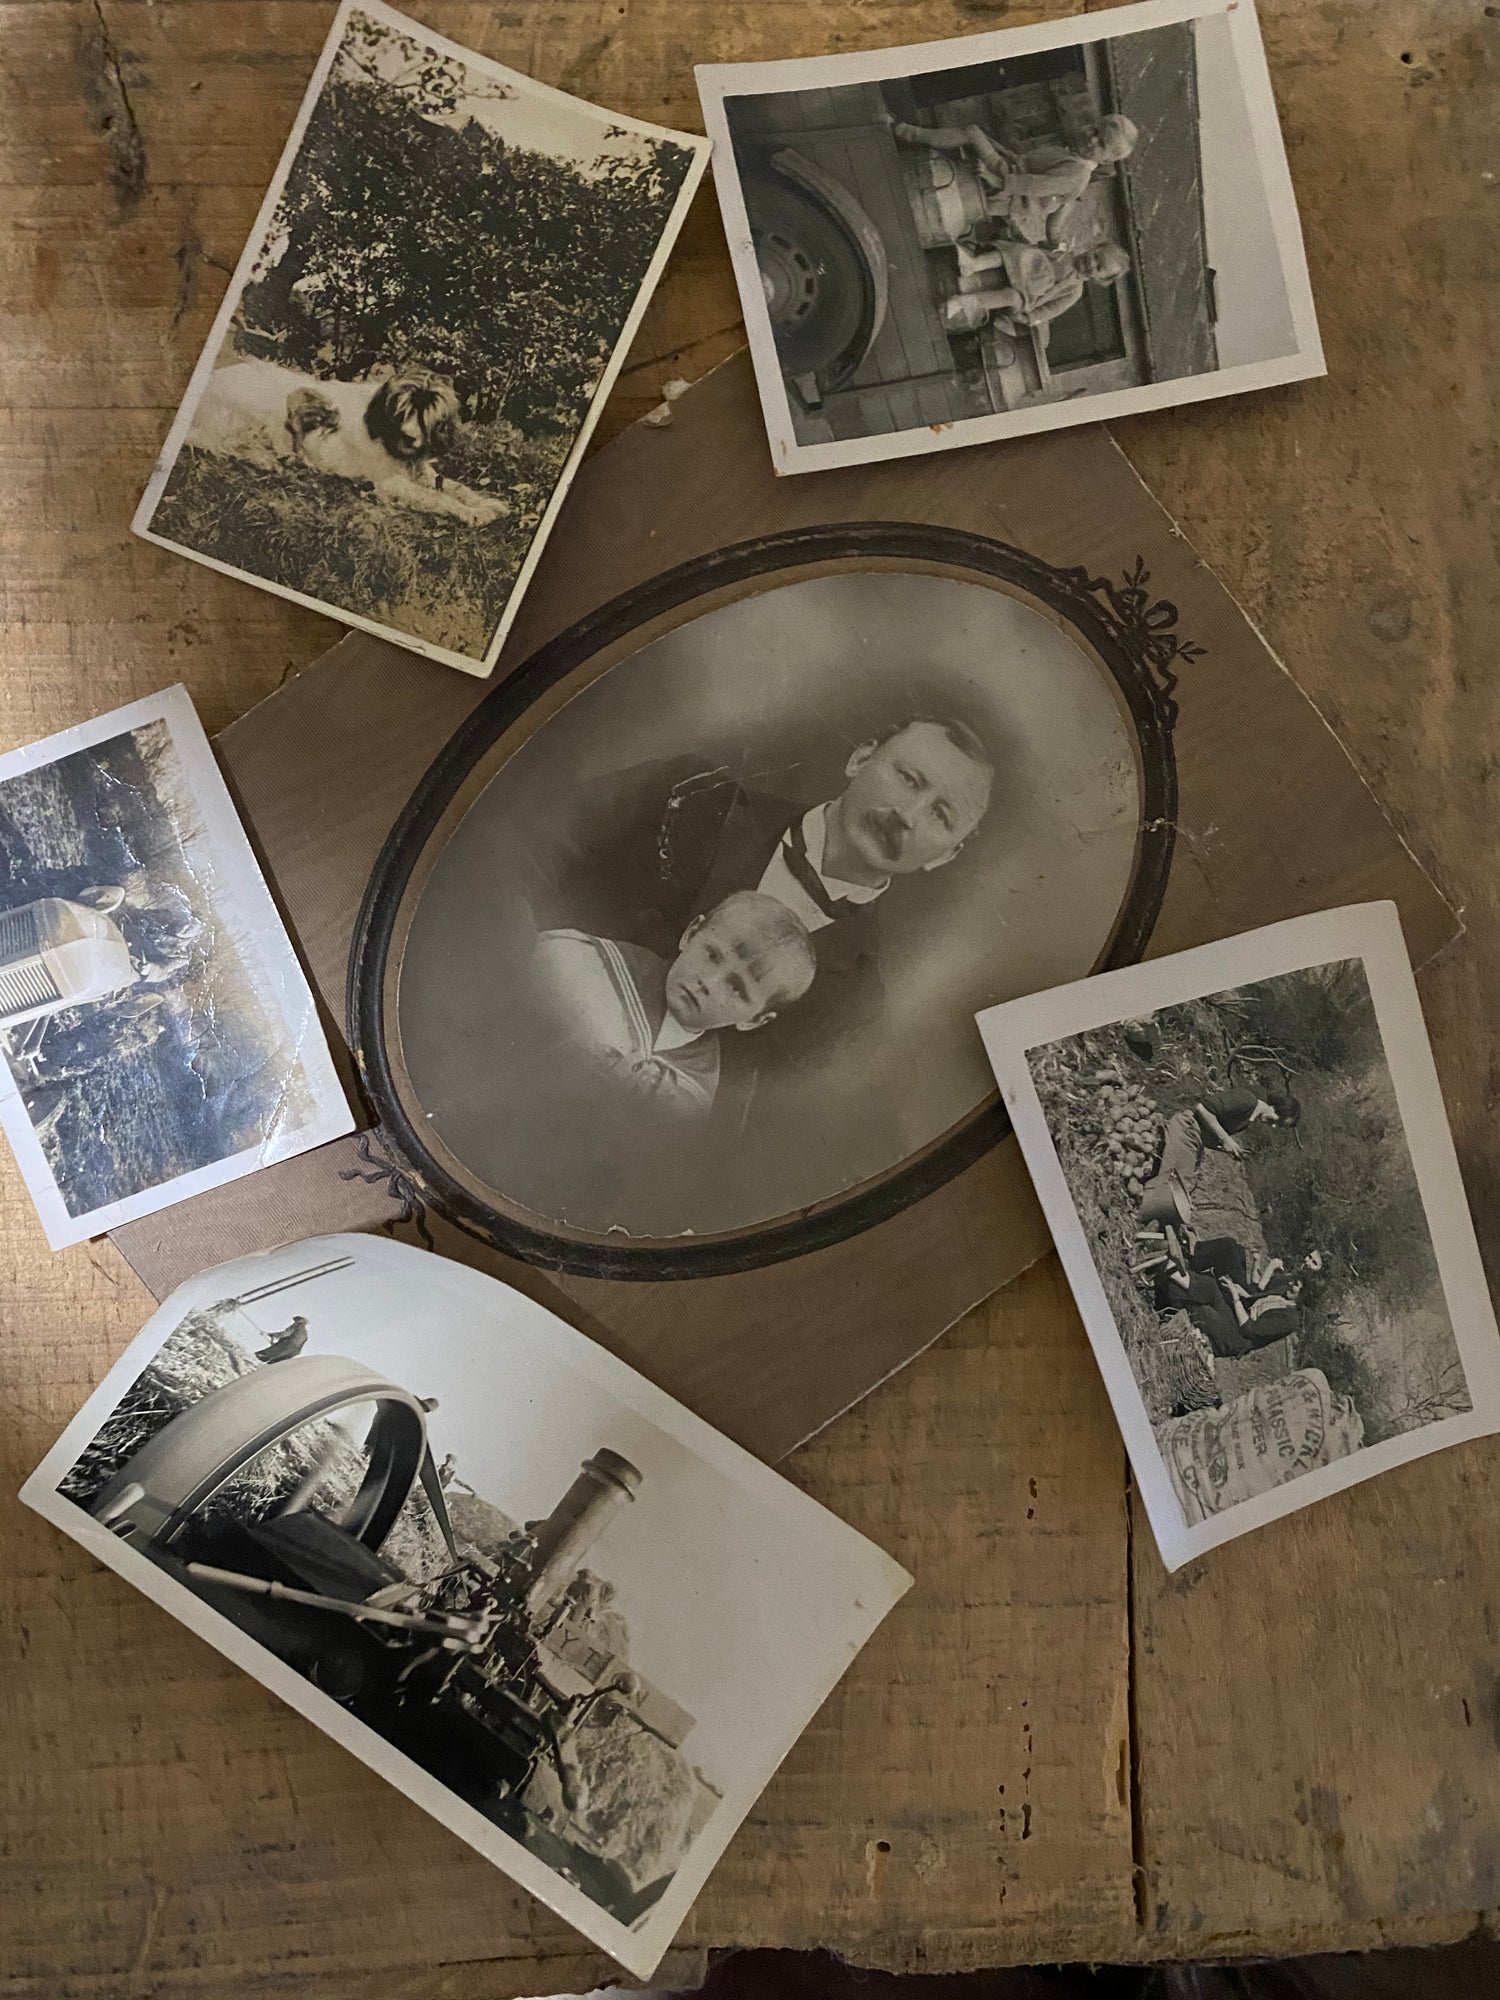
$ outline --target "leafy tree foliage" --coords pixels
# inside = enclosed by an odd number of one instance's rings
[[[1252,1177],[1269,1233],[1298,1252],[1318,1246],[1330,1254],[1346,1285],[1368,1282],[1391,1308],[1415,1308],[1437,1285],[1436,1263],[1365,975],[1356,960],[1317,967],[1248,989],[1240,1047],[1281,1052],[1293,1068],[1293,1088],[1305,1105],[1297,1134],[1273,1134],[1253,1151]],[[1275,1069],[1251,1063],[1256,1082],[1277,1082]]]
[[[265,253],[242,297],[235,331],[238,348],[325,377],[359,379],[384,369],[419,367],[452,379],[472,420],[503,422],[528,437],[571,432],[618,336],[690,162],[684,148],[636,139],[582,166],[508,144],[473,112],[512,92],[358,12],[312,117],[269,232]]]

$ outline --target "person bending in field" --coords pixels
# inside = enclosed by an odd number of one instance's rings
[[[1288,1092],[1235,1087],[1197,1099],[1192,1106],[1173,1113],[1166,1121],[1162,1151],[1155,1174],[1144,1190],[1141,1205],[1143,1215],[1151,1213],[1162,1188],[1174,1182],[1185,1192],[1192,1189],[1206,1149],[1212,1147],[1239,1159],[1245,1151],[1240,1135],[1255,1125],[1295,1127],[1302,1113],[1299,1101]]]
[[[1199,1238],[1188,1232],[1180,1245],[1180,1262],[1186,1270],[1229,1281],[1247,1294],[1259,1297],[1273,1291],[1284,1291],[1287,1283],[1323,1272],[1323,1253],[1316,1249],[1308,1252],[1297,1269],[1289,1271],[1283,1259],[1273,1258],[1264,1252],[1252,1253],[1236,1238],[1230,1236]],[[1175,1233],[1169,1227],[1167,1235],[1170,1246]]]
[[[1201,1272],[1168,1269],[1157,1273],[1153,1295],[1159,1311],[1184,1310],[1218,1358],[1237,1359],[1300,1331],[1305,1310],[1316,1301],[1316,1282],[1313,1276],[1291,1275],[1272,1280],[1265,1289],[1255,1293],[1231,1280]]]
[[[1238,1135],[1257,1124],[1295,1126],[1301,1115],[1300,1102],[1287,1091],[1274,1089],[1263,1092],[1245,1087],[1236,1087],[1195,1101],[1191,1112],[1206,1143],[1214,1145],[1235,1157],[1242,1157],[1244,1149]]]
[[[1288,1269],[1284,1260],[1262,1251],[1252,1253],[1240,1239],[1230,1236],[1199,1237],[1190,1225],[1166,1225],[1159,1235],[1159,1246],[1136,1270],[1154,1281],[1171,1275],[1181,1280],[1194,1274],[1231,1283],[1253,1299],[1275,1293],[1285,1296],[1289,1283],[1322,1276],[1325,1270],[1324,1253],[1316,1247],[1305,1254],[1294,1269]]]
[[[702,1119],[712,1109],[720,1072],[719,1034],[725,1030],[750,1031],[764,1026],[807,992],[817,967],[807,927],[784,903],[757,890],[732,893],[687,926],[671,963],[640,946],[564,929],[539,932],[533,957],[538,997],[547,1012],[552,1049],[580,1066],[578,1077],[667,1120]]]

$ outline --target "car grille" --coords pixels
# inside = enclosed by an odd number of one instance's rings
[[[40,961],[33,960],[0,968],[0,1017],[17,1013],[55,1000],[62,996]]]
[[[62,996],[40,956],[41,942],[35,906],[0,913],[0,1018],[57,1000]]]
[[[35,904],[0,912],[0,963],[33,956],[41,949],[41,942]]]

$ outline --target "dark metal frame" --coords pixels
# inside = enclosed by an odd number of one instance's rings
[[[449,803],[478,762],[555,682],[651,621],[733,584],[814,565],[865,560],[935,564],[1006,582],[1057,612],[1104,661],[1128,708],[1138,739],[1144,775],[1140,840],[1136,866],[1104,966],[1138,961],[1154,929],[1171,867],[1177,806],[1177,778],[1172,746],[1178,666],[1199,657],[1202,649],[1178,639],[1176,605],[1150,596],[1149,575],[1140,558],[1120,583],[1044,562],[1026,551],[959,530],[918,524],[875,522],[797,530],[744,542],[679,565],[602,606],[548,644],[480,702],[431,766],[392,830],[373,871],[352,940],[347,991],[348,1030],[366,1092],[380,1120],[380,1142],[393,1155],[392,1181],[482,1240],[534,1265],[597,1278],[654,1281],[724,1275],[804,1255],[884,1222],[961,1173],[1011,1133],[1010,1121],[997,1098],[982,1106],[920,1159],[810,1215],[778,1221],[730,1238],[639,1245],[578,1240],[522,1223],[481,1203],[432,1157],[399,1101],[385,1045],[384,988],[394,926],[411,875]]]

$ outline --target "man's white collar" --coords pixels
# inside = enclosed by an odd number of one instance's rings
[[[868,903],[878,898],[890,886],[890,877],[884,877],[875,885],[850,883],[828,872],[823,865],[827,836],[827,816],[830,802],[825,802],[812,808],[803,818],[802,827],[809,862],[834,899],[860,904]]]

